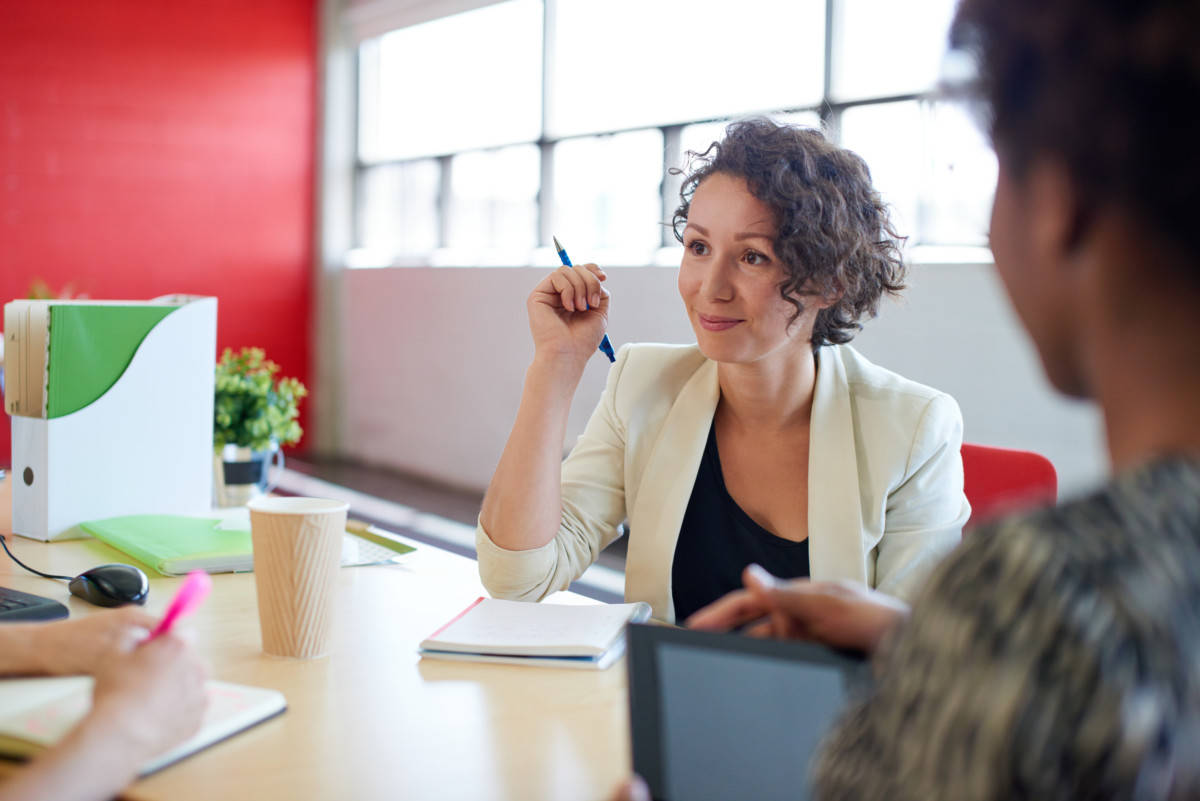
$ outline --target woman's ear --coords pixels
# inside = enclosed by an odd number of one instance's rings
[[[1070,261],[1069,256],[1076,251],[1086,237],[1093,221],[1091,211],[1083,202],[1065,166],[1057,160],[1042,159],[1029,166],[1027,181],[1027,201],[1031,207],[1029,217],[1032,222],[1030,233],[1030,245],[1041,262],[1053,264],[1064,264]]]
[[[818,311],[829,308],[840,301],[845,292],[843,284],[835,278],[833,286],[828,292],[822,292],[814,287],[811,281],[805,283],[803,289],[797,295],[804,307],[805,311]]]
[[[845,289],[841,281],[835,278],[833,289],[829,292],[818,297],[815,301],[816,307],[820,310],[830,308],[839,302],[845,294]]]

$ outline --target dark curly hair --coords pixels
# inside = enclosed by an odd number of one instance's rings
[[[1196,253],[1196,211],[1200,182],[1196,149],[1200,139],[1200,1],[1183,0],[963,0],[950,31],[951,48],[970,55],[978,74],[967,90],[980,101],[993,141],[1014,175],[1021,177],[1033,159],[1043,156],[1060,158],[1083,198],[1097,208],[1111,204],[1136,217],[1187,253]]]
[[[856,154],[833,145],[818,131],[758,118],[731,123],[724,138],[701,153],[689,151],[687,169],[671,171],[685,176],[680,192],[681,202],[671,219],[675,237],[682,242],[692,199],[698,186],[714,172],[744,178],[752,194],[774,211],[777,233],[772,247],[784,266],[786,278],[778,285],[781,296],[795,307],[794,322],[803,311],[802,297],[837,298],[833,305],[817,313],[812,336],[812,347],[849,342],[861,327],[860,318],[875,316],[883,293],[895,294],[904,288],[905,269],[899,249],[903,239],[893,229],[887,208],[872,185],[866,163]]]

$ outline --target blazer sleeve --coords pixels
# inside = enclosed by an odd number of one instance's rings
[[[960,449],[962,444],[962,418],[957,404],[949,395],[939,394],[928,403],[917,426],[903,480],[889,495],[886,509],[884,533],[878,545],[875,568],[875,587],[881,591],[909,600],[919,591],[933,568],[959,544],[963,527],[970,515],[970,507],[965,497]]]
[[[518,600],[539,601],[554,592],[565,589],[595,561],[601,550],[618,537],[626,515],[624,474],[626,437],[626,427],[617,410],[618,385],[628,361],[629,348],[623,347],[618,353],[616,362],[610,369],[605,389],[582,434],[562,466],[561,477],[562,518],[555,538],[544,546],[520,551],[504,549],[494,543],[481,524],[477,524],[476,545],[480,576],[485,587],[493,597]]]

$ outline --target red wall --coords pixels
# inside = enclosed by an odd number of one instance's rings
[[[97,298],[141,299],[178,291],[219,296],[218,348],[259,345],[290,374],[309,382],[316,51],[315,0],[0,0],[0,301],[25,296],[34,279]],[[10,433],[7,418],[0,418],[0,465],[10,461]]]

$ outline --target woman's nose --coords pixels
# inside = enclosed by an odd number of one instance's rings
[[[727,301],[732,299],[734,295],[733,285],[731,279],[731,272],[724,260],[715,259],[710,265],[710,269],[706,272],[701,285],[701,292],[706,299],[716,301]]]

